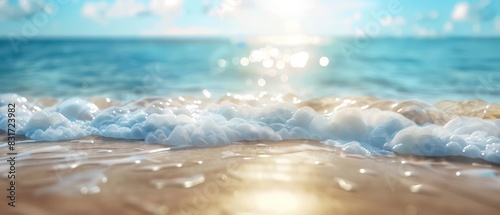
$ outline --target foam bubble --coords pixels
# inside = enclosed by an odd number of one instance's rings
[[[478,158],[493,162],[500,163],[500,120],[488,120],[475,117],[462,117],[446,113],[434,106],[417,101],[395,102],[370,99],[335,99],[329,98],[310,100],[297,103],[294,96],[283,95],[275,96],[264,94],[258,97],[237,95],[224,97],[219,100],[204,99],[203,101],[187,97],[173,99],[149,98],[121,105],[117,102],[112,102],[115,106],[92,103],[103,99],[94,98],[87,100],[75,98],[62,101],[52,106],[38,107],[35,101],[13,94],[1,94],[0,99],[0,124],[7,125],[7,103],[17,103],[17,132],[35,140],[51,141],[77,139],[91,135],[116,138],[143,140],[148,143],[158,143],[176,146],[187,146],[206,147],[230,144],[234,142],[242,141],[307,139],[318,140],[325,144],[338,147],[347,152],[370,155],[411,154],[422,156],[462,156],[472,158]]]

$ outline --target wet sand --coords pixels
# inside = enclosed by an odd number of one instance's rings
[[[500,166],[460,158],[450,159],[437,158],[433,159],[404,156],[369,157],[346,153],[337,148],[321,145],[317,142],[301,140],[294,141],[242,143],[212,148],[170,149],[163,145],[144,144],[140,141],[128,141],[90,137],[82,140],[59,142],[18,143],[16,205],[15,209],[6,205],[7,198],[3,197],[0,206],[2,214],[50,215],[57,214],[325,214],[496,214],[500,211]],[[6,195],[7,180],[5,176],[8,167],[5,161],[0,164],[2,197]],[[7,149],[4,145],[0,150],[2,156],[6,155]]]

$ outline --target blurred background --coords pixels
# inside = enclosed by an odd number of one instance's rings
[[[500,102],[500,38],[500,2],[485,0],[455,1],[365,0],[348,1],[332,0],[120,0],[93,1],[57,0],[0,0],[0,92],[33,97],[75,97],[104,96],[124,100],[155,96],[175,96],[220,97],[228,93],[255,94],[264,91],[271,93],[293,93],[303,98],[330,96],[370,96],[386,99],[418,99],[430,102],[448,99],[463,101],[477,99],[493,102]]]

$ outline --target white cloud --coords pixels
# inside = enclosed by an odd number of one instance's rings
[[[405,18],[402,16],[398,16],[394,17],[390,17],[380,20],[381,25],[386,26],[400,26],[406,24],[406,18]]]
[[[470,5],[466,2],[460,2],[455,5],[451,16],[453,20],[458,21],[465,21],[468,17],[468,16],[470,9]]]
[[[210,7],[206,8],[208,14],[220,19],[219,21],[229,24],[232,28],[232,32],[226,32],[230,34],[238,33],[243,34],[264,35],[301,34],[305,32],[312,34],[322,34],[327,28],[335,34],[345,34],[350,32],[353,24],[361,22],[364,18],[370,16],[364,12],[376,5],[366,1],[359,1],[331,0],[327,1],[313,0],[219,0],[222,2],[241,2],[233,7],[223,10],[227,13],[213,13]],[[317,27],[321,24],[321,28]]]
[[[429,29],[422,26],[416,25],[414,27],[413,25],[413,30],[416,36],[421,37],[435,37],[437,34],[435,30],[433,29]]]
[[[12,2],[8,0],[0,0],[0,20],[12,20],[19,19],[23,17],[31,15],[44,9],[44,0],[20,0],[16,3],[18,4]]]
[[[86,16],[97,21],[104,21],[111,18],[116,18],[131,17],[146,12],[146,7],[144,3],[135,2],[134,0],[118,0],[113,3],[103,2],[88,2],[84,4],[81,11],[82,15]]]
[[[103,2],[86,2],[81,10],[81,14],[92,19],[100,22],[104,22],[109,19],[113,19],[131,17],[142,15],[155,14],[153,15],[166,16],[179,13],[181,5],[181,0],[152,0],[148,2],[150,3],[145,3],[133,0],[117,0],[113,3]]]
[[[355,22],[360,21],[362,18],[362,13],[359,11],[358,11],[354,13],[353,18]]]
[[[166,14],[171,13],[175,10],[181,9],[180,8],[181,5],[182,7],[182,0],[151,0],[149,5],[149,9],[152,13],[162,15],[168,15]]]
[[[292,2],[288,0],[219,0],[217,1],[204,1],[203,10],[207,16],[202,26],[198,25],[192,26],[175,26],[169,19],[159,21],[153,28],[142,32],[143,35],[189,36],[192,35],[241,35],[274,36],[287,35],[291,37],[290,41],[295,40],[296,36],[306,33],[311,34],[321,34],[325,32],[324,28],[334,29],[335,34],[347,34],[351,28],[351,24],[367,15],[361,13],[375,5],[371,3],[361,2],[347,2],[343,0],[322,1],[316,0],[296,0]],[[290,14],[290,16],[283,16],[284,12]],[[322,23],[322,28],[318,28],[318,23]]]
[[[445,23],[443,27],[443,29],[447,32],[453,31],[454,26],[453,23],[448,21],[448,22]]]
[[[103,18],[105,15],[106,11],[109,6],[106,2],[96,2],[92,3],[86,3],[83,7],[81,13],[82,15],[86,16],[95,20],[100,20],[105,18]]]
[[[406,19],[402,16],[396,16],[392,24],[397,26],[404,25],[406,23]]]
[[[431,21],[435,20],[439,17],[439,13],[436,11],[434,10],[427,13],[417,13],[416,16],[417,21]]]
[[[482,22],[487,22],[492,21],[495,17],[496,12],[494,6],[492,5],[490,0],[481,0],[474,4],[470,4],[466,2],[461,2],[456,4],[452,12],[451,17],[454,21],[461,21]]]
[[[473,26],[473,31],[476,33],[480,33],[481,31],[481,24],[479,23],[474,23]]]
[[[429,16],[430,19],[437,19],[439,17],[439,13],[436,11],[431,11],[428,16]]]
[[[347,18],[343,20],[343,24],[347,26],[351,26],[352,24],[352,20],[349,18]]]

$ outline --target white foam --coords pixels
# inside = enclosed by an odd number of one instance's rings
[[[182,100],[146,99],[121,106],[111,107],[101,110],[92,102],[81,99],[67,99],[56,106],[43,109],[15,94],[2,94],[0,98],[0,122],[6,129],[7,119],[7,104],[15,101],[18,107],[17,112],[18,134],[23,134],[32,139],[50,141],[76,139],[90,135],[97,135],[105,137],[144,140],[148,143],[160,143],[175,146],[193,146],[202,147],[224,145],[239,141],[309,139],[322,141],[322,143],[338,147],[347,152],[370,155],[386,155],[394,153],[411,154],[423,156],[462,156],[482,159],[500,164],[500,120],[490,120],[462,117],[453,119],[443,126],[432,124],[420,125],[398,113],[376,109],[363,109],[356,107],[336,108],[329,112],[321,113],[307,106],[301,108],[297,104],[279,99],[267,99],[256,97],[243,97],[235,102],[210,100],[204,101],[186,99]]]

